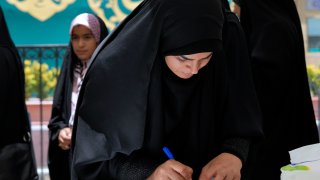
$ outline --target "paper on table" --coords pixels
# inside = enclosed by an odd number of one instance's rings
[[[314,144],[305,146],[295,149],[291,151],[289,151],[291,164],[298,164],[300,163],[313,161],[320,160],[320,143],[316,143],[318,144]]]

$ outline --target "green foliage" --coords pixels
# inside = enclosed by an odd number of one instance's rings
[[[310,89],[313,95],[319,95],[318,92],[319,90],[320,92],[320,67],[317,67],[313,65],[308,65],[307,67],[307,71],[309,79]]]
[[[59,73],[60,70],[56,68],[49,69],[48,64],[44,63],[40,64],[38,61],[34,61],[26,60],[24,62],[25,79],[25,83],[26,99],[27,99],[31,97],[38,97],[44,99],[49,97],[52,96],[57,82],[57,77]],[[42,94],[42,97],[39,96]],[[40,73],[41,71],[41,75],[40,77]],[[42,91],[42,93],[39,92]],[[41,81],[40,79],[41,76]]]
[[[57,78],[60,72],[60,70],[56,68],[53,68],[49,69],[48,64],[45,63],[41,64],[37,61],[25,60],[24,63],[25,79],[25,83],[26,99],[30,98],[31,97],[39,97],[40,99],[40,89],[42,89],[42,98],[44,99],[49,97],[52,96],[57,82]],[[307,72],[308,74],[311,93],[314,95],[319,95],[318,90],[320,93],[320,67],[317,67],[313,65],[308,65],[307,68]],[[41,88],[40,85],[40,66],[41,67],[42,77],[41,75],[42,79]]]

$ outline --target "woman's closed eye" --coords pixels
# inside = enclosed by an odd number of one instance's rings
[[[182,62],[184,62],[192,59],[189,59],[184,56],[178,56],[177,59]]]
[[[191,58],[186,55],[183,55],[177,56],[177,59],[182,62],[193,60],[199,60],[197,61],[204,60],[210,60],[212,56],[213,53],[210,53],[208,56],[200,59]]]

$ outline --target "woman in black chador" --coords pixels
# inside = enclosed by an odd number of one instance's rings
[[[251,176],[253,180],[273,180],[280,179],[280,168],[285,165],[289,164],[290,160],[288,151],[302,146],[319,142],[316,124],[310,94],[306,69],[303,38],[302,34],[300,21],[295,4],[293,0],[284,0],[280,1],[274,0],[241,0],[241,21],[246,34],[251,57],[255,85],[263,117],[263,123],[265,136],[264,140],[252,149],[252,158],[250,158],[251,168]]]
[[[87,64],[99,43],[107,36],[108,31],[103,21],[98,16],[87,13],[83,13],[78,15],[72,20],[70,28],[70,42],[67,54],[64,60],[55,93],[53,103],[52,113],[50,122],[48,126],[50,131],[48,155],[48,164],[51,180],[70,180],[70,148],[72,131],[75,109],[80,88],[84,75],[87,70]]]
[[[257,103],[254,95],[253,86],[248,76],[232,76],[239,81],[229,78],[230,73],[223,55],[222,46],[222,32],[223,18],[220,0],[145,0],[105,39],[92,60],[83,82],[78,101],[72,140],[72,179],[144,179],[148,178],[153,179],[189,179],[193,178],[208,179],[240,179],[240,172],[242,165],[246,158],[249,144],[261,135],[260,124],[255,119],[260,117],[257,111]],[[168,160],[162,150],[164,146],[168,147],[174,155],[174,159]],[[238,68],[233,69],[235,74],[243,70],[240,63]],[[238,92],[243,92],[242,97],[238,97]],[[245,83],[236,84],[241,81]]]
[[[0,120],[1,124],[0,133],[0,179],[21,180],[33,180],[38,179],[31,138],[31,130],[26,105],[25,103],[24,76],[23,66],[17,50],[11,38],[1,6],[0,7],[0,80],[1,84],[0,91]]]

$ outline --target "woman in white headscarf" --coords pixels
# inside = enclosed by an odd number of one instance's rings
[[[74,18],[71,23],[70,30],[70,42],[67,54],[64,60],[55,93],[53,103],[51,119],[48,126],[50,131],[48,164],[51,180],[70,180],[69,151],[71,142],[73,121],[79,92],[84,76],[87,70],[87,64],[96,48],[99,44],[107,35],[108,31],[103,21],[98,16],[87,13],[82,13]]]

